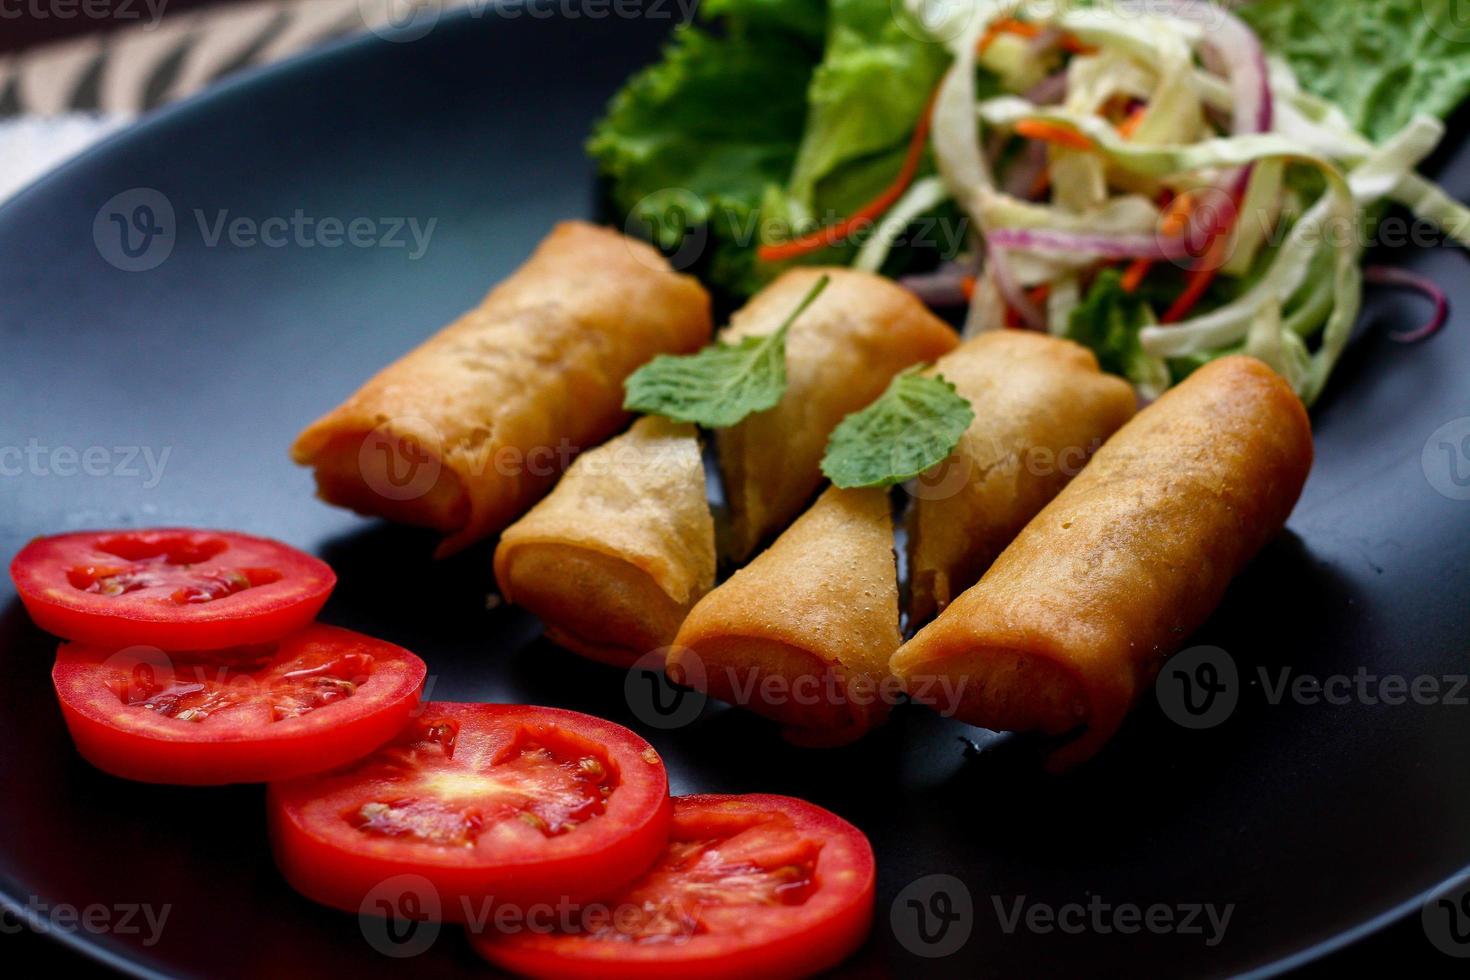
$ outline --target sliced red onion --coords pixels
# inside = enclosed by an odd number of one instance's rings
[[[990,247],[987,256],[987,269],[1006,304],[1014,309],[1028,328],[1044,331],[1047,327],[1045,314],[1028,296],[1011,270],[1004,250],[996,240],[997,231],[987,234]]]
[[[1091,255],[1108,259],[1149,259],[1159,261],[1173,261],[1188,258],[1191,254],[1189,243],[1184,237],[1143,234],[1119,234],[1091,233],[1029,228],[1006,228],[989,231],[986,238],[995,247],[1032,251],[1067,253],[1075,255]]]
[[[1270,132],[1273,122],[1273,105],[1265,53],[1259,38],[1243,21],[1216,4],[1199,0],[1144,0],[1128,5],[1144,13],[1169,15],[1201,25],[1205,31],[1200,55],[1207,69],[1227,77],[1232,91],[1234,106],[1230,129],[1234,135]],[[1234,217],[1234,208],[1211,208],[1191,215],[1190,241],[1208,242],[1225,229]],[[1252,168],[1245,166],[1224,174],[1215,187],[1237,203],[1244,199]]]
[[[1040,141],[1028,140],[1014,161],[1012,161],[1002,180],[1002,190],[1010,196],[1026,200],[1033,198],[1032,189],[1048,164],[1048,154],[1046,144]]]
[[[1441,328],[1448,318],[1449,306],[1447,295],[1439,285],[1428,278],[1401,268],[1381,265],[1366,266],[1363,271],[1364,281],[1371,284],[1405,288],[1418,291],[1434,303],[1434,312],[1431,318],[1423,325],[1410,331],[1400,331],[1389,334],[1393,340],[1404,343],[1418,342],[1434,334]]]
[[[913,293],[923,302],[932,307],[943,308],[961,306],[967,303],[966,280],[973,279],[974,273],[972,265],[958,262],[948,262],[927,274],[904,276],[898,280],[899,284]]]
[[[1067,73],[1064,69],[1045,78],[1026,91],[1023,96],[1026,100],[1036,105],[1054,105],[1062,102],[1066,95],[1068,79]]]

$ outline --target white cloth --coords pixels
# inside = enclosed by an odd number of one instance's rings
[[[53,117],[26,116],[0,120],[0,204],[31,182],[127,123],[130,118],[120,115],[67,114]]]

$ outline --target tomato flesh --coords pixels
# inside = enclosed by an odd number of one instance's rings
[[[425,663],[407,650],[351,631],[316,625],[274,643],[222,651],[167,653],[149,646],[117,647],[62,643],[52,675],[65,719],[81,754],[102,770],[137,781],[196,785],[270,781],[329,769],[366,754],[394,737],[414,710],[426,675]]]
[[[11,563],[11,575],[32,618],[44,629],[72,640],[115,647],[146,644],[169,650],[207,650],[273,641],[310,623],[336,584],[335,574],[324,562],[278,542],[231,532],[179,529],[85,532],[35,539]]]
[[[745,796],[697,796],[676,799],[668,843],[650,870],[628,887],[556,924],[556,928],[483,929],[472,937],[478,951],[497,966],[532,976],[579,977],[781,977],[806,975],[836,966],[862,943],[871,925],[875,860],[863,833],[829,812],[803,801],[777,796]]]
[[[271,786],[270,819],[277,862],[288,881],[300,892],[322,903],[357,913],[377,886],[396,875],[413,874],[427,879],[437,892],[440,919],[471,922],[500,905],[579,902],[626,884],[649,866],[664,844],[669,815],[666,771],[655,751],[634,733],[605,720],[558,709],[509,705],[433,703],[390,744],[352,766],[323,776]]]

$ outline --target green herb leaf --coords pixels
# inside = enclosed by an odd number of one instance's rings
[[[1064,335],[1094,350],[1102,370],[1125,377],[1149,397],[1155,397],[1170,385],[1168,365],[1144,352],[1139,338],[1140,330],[1154,321],[1149,302],[1167,305],[1167,297],[1150,295],[1144,291],[1130,292],[1123,288],[1120,273],[1115,269],[1107,269],[1098,274],[1086,297],[1071,313]]]
[[[827,287],[831,277],[823,275],[774,333],[744,338],[735,344],[718,342],[690,356],[661,355],[637,370],[625,383],[624,409],[658,415],[678,421],[695,423],[708,428],[730,428],[751,414],[772,408],[780,402],[786,388],[785,341],[790,327]]]
[[[843,488],[891,486],[915,477],[947,458],[976,416],[971,406],[943,376],[928,377],[909,371],[896,377],[881,397],[861,411],[848,415],[832,432],[821,469],[836,486]]]

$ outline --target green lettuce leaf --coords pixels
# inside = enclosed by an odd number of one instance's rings
[[[625,381],[625,409],[720,429],[735,425],[749,415],[775,407],[781,399],[786,389],[785,340],[791,326],[830,283],[828,275],[819,279],[783,323],[771,334],[747,337],[734,344],[718,342],[694,354],[684,356],[660,355],[637,370]]]
[[[1259,33],[1267,50],[1285,57],[1306,89],[1341,106],[1356,129],[1379,142],[1404,126],[1417,112],[1447,117],[1470,92],[1470,22],[1464,15],[1461,0],[1257,0],[1240,8],[1238,13]]]
[[[825,36],[827,17],[827,0],[703,0],[699,7],[699,15],[707,21],[723,20],[739,29],[754,27],[761,28],[773,28],[790,33],[819,48]]]
[[[765,237],[783,238],[847,214],[876,196],[897,174],[914,127],[949,58],[942,45],[914,37],[913,26],[900,23],[889,0],[706,0],[700,18],[723,33],[698,26],[679,30],[659,63],[634,77],[615,98],[589,142],[589,151],[610,181],[613,204],[635,230],[683,257],[691,247],[702,252],[704,278],[737,296],[752,293],[785,268],[756,263],[755,248]],[[802,263],[848,263],[857,252],[855,242],[803,257]]]
[[[1123,288],[1121,273],[1116,269],[1106,269],[1099,274],[1083,300],[1071,313],[1063,335],[1094,350],[1103,370],[1126,377],[1150,397],[1169,387],[1170,379],[1167,364],[1147,354],[1140,343],[1139,331],[1154,321],[1148,293],[1140,291],[1130,293]]]
[[[895,377],[882,396],[862,410],[848,415],[833,431],[821,465],[823,473],[839,488],[886,487],[914,478],[948,457],[975,418],[972,407],[943,376],[929,377],[910,371]]]
[[[707,278],[736,293],[751,292],[758,284],[753,272],[758,208],[768,188],[786,182],[806,121],[805,92],[821,50],[797,33],[754,25],[719,36],[697,27],[680,29],[666,48],[662,60],[634,77],[615,97],[589,140],[588,150],[610,182],[611,201],[619,213],[628,215],[627,226],[691,263],[690,247],[699,252]],[[736,0],[722,0],[720,7],[732,7]],[[756,0],[739,0],[748,7]]]

